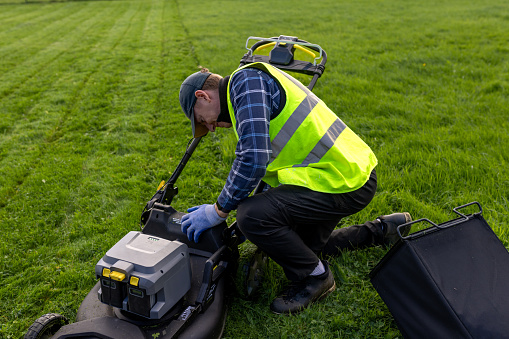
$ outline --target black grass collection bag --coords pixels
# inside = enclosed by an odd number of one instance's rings
[[[432,226],[403,238],[387,253],[370,273],[371,282],[392,314],[404,338],[509,338],[509,253],[482,216],[482,209],[480,203],[474,202],[452,209],[461,217],[438,225],[427,219],[420,219],[410,223],[429,222]],[[468,215],[461,214],[458,210],[471,205],[478,205],[480,212]]]

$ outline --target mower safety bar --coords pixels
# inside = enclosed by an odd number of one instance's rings
[[[320,59],[321,57],[320,55],[318,56],[310,50],[302,47],[299,45],[295,44],[294,47],[305,53],[306,53],[315,59],[314,64],[316,64],[316,59]],[[259,46],[257,49],[252,52],[253,53],[255,53],[266,48],[275,46],[276,44],[276,42],[272,42],[267,44]]]
[[[246,49],[248,50],[248,54],[251,55],[257,50],[261,50],[261,49],[281,43],[285,43],[298,46],[294,46],[304,51],[309,54],[304,48],[299,48],[298,44],[299,45],[308,47],[314,50],[319,52],[319,55],[317,56],[312,53],[311,54],[314,58],[313,65],[317,66],[317,60],[321,59],[325,53],[319,45],[310,43],[306,41],[297,39],[298,40],[291,40],[290,41],[291,37],[280,36],[279,38],[268,38],[254,37],[252,36],[247,39],[246,44]],[[261,40],[250,48],[248,46],[250,40]]]
[[[327,54],[319,45],[310,43],[304,40],[299,39],[296,37],[282,36],[269,38],[249,37],[246,42],[246,48],[248,51],[243,57],[240,62],[240,67],[251,63],[262,62],[270,64],[282,70],[305,74],[313,77],[307,87],[312,90],[318,79],[325,72],[325,65],[327,61]],[[315,59],[311,62],[294,59],[293,52],[295,48],[301,50],[310,55]],[[274,46],[269,56],[255,54],[256,52],[270,46]],[[249,40],[261,40],[253,44],[249,49]],[[318,52],[317,56],[313,51]],[[320,58],[320,63],[317,63]]]

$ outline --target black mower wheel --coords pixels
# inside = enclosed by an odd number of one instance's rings
[[[44,315],[39,318],[29,327],[28,331],[24,337],[24,339],[48,339],[52,337],[60,328],[68,323],[68,319],[60,314],[53,313],[49,313]]]

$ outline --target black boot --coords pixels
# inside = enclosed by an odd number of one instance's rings
[[[329,267],[328,262],[322,260],[325,270],[323,274],[316,276],[309,276],[300,281],[291,283],[288,289],[275,299],[273,301],[270,306],[271,311],[277,314],[293,314],[298,313],[308,307],[312,303],[322,299],[335,289],[335,283],[333,275]]]
[[[377,218],[381,223],[383,227],[383,231],[384,235],[383,240],[384,245],[390,246],[397,242],[400,238],[397,232],[398,226],[412,221],[411,215],[407,212],[403,212],[401,213],[395,213],[388,215],[381,216]],[[412,225],[409,225],[404,227],[400,228],[400,232],[403,237],[409,234]]]

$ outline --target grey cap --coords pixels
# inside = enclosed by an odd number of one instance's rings
[[[180,104],[185,114],[190,120],[192,125],[192,129],[193,137],[197,138],[205,135],[208,133],[208,129],[203,125],[199,124],[195,124],[194,111],[194,106],[196,102],[196,98],[195,93],[197,90],[201,90],[206,80],[212,73],[208,72],[196,72],[185,79],[180,88],[179,97]]]

